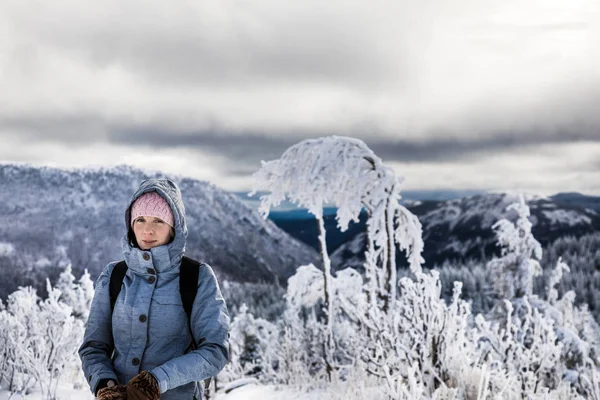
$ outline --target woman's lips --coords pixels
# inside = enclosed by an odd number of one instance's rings
[[[151,244],[156,242],[156,240],[149,241],[145,240],[142,240],[143,243],[147,244]]]

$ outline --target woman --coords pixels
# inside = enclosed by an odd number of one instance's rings
[[[184,309],[179,288],[180,268],[186,245],[187,231],[185,212],[179,188],[172,181],[165,179],[150,179],[143,182],[132,198],[125,214],[127,231],[122,240],[122,247],[127,269],[121,289],[112,310],[109,290],[110,276],[117,262],[110,263],[98,278],[83,343],[79,350],[84,372],[93,393],[100,399],[193,399],[202,397],[202,385],[196,383],[216,375],[226,364],[228,357],[229,316],[214,273],[208,265],[202,264],[199,270],[198,287],[189,319]]]

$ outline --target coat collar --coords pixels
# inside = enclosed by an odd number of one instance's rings
[[[180,266],[180,262],[181,258],[175,263],[172,262],[169,250],[170,244],[152,248],[148,250],[143,250],[128,245],[124,252],[125,260],[128,267],[138,274],[148,274],[148,269],[150,268],[154,269],[157,273],[169,272],[173,269],[178,269]]]

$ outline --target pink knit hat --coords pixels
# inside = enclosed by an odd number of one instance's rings
[[[173,228],[174,226],[174,219],[172,211],[166,200],[156,192],[148,192],[143,194],[135,200],[131,208],[131,220],[130,224],[132,225],[136,218],[140,216],[151,216],[160,218]]]

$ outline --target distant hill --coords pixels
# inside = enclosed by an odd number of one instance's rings
[[[600,214],[600,197],[596,196],[591,196],[583,195],[579,193],[560,193],[550,197],[554,202],[564,205],[571,205],[594,210]]]
[[[124,212],[130,197],[144,178],[164,176],[124,166],[92,170],[63,170],[52,168],[5,164],[0,164],[0,273],[2,277],[0,295],[5,295],[4,287],[19,284],[43,283],[44,270],[50,271],[70,263],[77,275],[86,267],[95,278],[108,262],[122,259],[120,240],[125,230]],[[284,281],[295,272],[296,266],[318,261],[318,253],[312,248],[288,235],[269,220],[262,219],[256,210],[250,208],[233,195],[208,183],[186,178],[170,177],[180,185],[187,213],[189,234],[187,248],[188,255],[211,264],[220,277],[240,281]]]
[[[423,226],[423,238],[425,242],[424,257],[428,266],[442,263],[447,260],[452,261],[468,259],[488,259],[499,252],[491,226],[501,218],[515,219],[515,213],[506,213],[506,207],[517,200],[517,194],[499,193],[501,194],[480,194],[457,199],[442,201],[406,201],[405,206],[418,217]],[[526,200],[531,210],[534,235],[544,246],[560,237],[571,236],[578,237],[587,233],[600,232],[600,213],[595,210],[598,198],[576,194],[560,194],[550,197],[526,196]],[[331,255],[334,268],[339,268],[351,266],[361,268],[366,242],[365,228],[366,212],[361,214],[360,222],[355,224],[351,223],[347,232],[341,232],[336,228],[335,209],[331,207],[326,214],[325,220],[328,248]],[[293,236],[318,249],[317,228],[314,217],[305,210],[274,211],[268,217]],[[398,266],[405,263],[403,256],[398,254]]]

